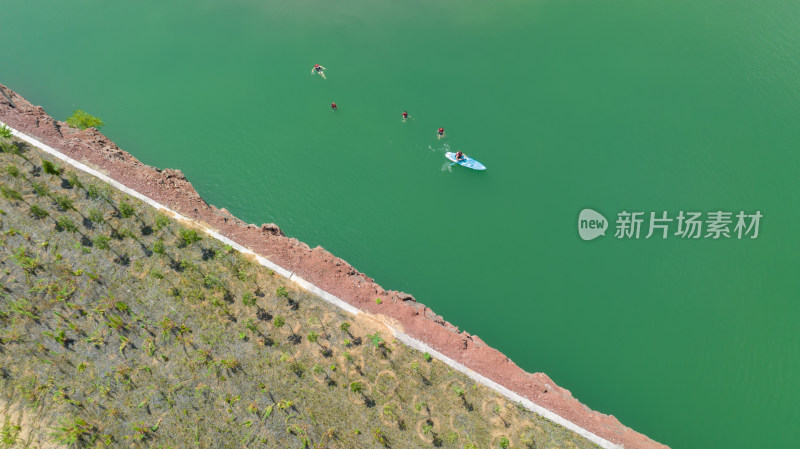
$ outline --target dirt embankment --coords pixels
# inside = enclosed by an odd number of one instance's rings
[[[498,351],[485,344],[479,337],[460,330],[406,293],[385,290],[368,277],[321,247],[312,248],[296,239],[287,237],[275,224],[254,225],[245,223],[224,210],[207,204],[179,170],[159,169],[145,165],[118,147],[104,135],[92,128],[81,131],[51,117],[39,106],[34,106],[0,83],[0,120],[77,160],[96,167],[123,184],[187,216],[204,223],[233,240],[249,248],[349,303],[371,314],[384,315],[397,324],[409,335],[424,342],[451,358],[494,381],[600,436],[628,448],[667,448],[623,425],[613,416],[593,411],[574,398],[568,390],[559,387],[544,373],[527,373]],[[377,297],[382,298],[382,305],[374,303]]]

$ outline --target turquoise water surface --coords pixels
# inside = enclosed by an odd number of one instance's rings
[[[276,222],[289,235],[328,249],[388,288],[407,291],[461,328],[478,335],[528,371],[543,371],[593,409],[615,415],[626,425],[674,448],[795,447],[800,417],[798,237],[800,81],[800,3],[781,0],[746,2],[738,0],[500,1],[233,0],[229,2],[161,0],[130,2],[41,0],[2,3],[0,81],[62,120],[78,107],[105,119],[104,133],[146,164],[181,169],[207,201],[253,223]],[[762,212],[758,239],[644,239],[614,239],[613,222],[622,210],[648,212]],[[586,243],[577,236],[577,217],[584,207],[597,210],[613,223],[606,236]],[[489,167],[481,173],[447,165],[444,152],[461,150]],[[325,80],[308,73],[315,62],[327,67]],[[446,128],[446,139],[436,140],[437,128]]]

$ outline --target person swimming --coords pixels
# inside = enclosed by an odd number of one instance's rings
[[[444,128],[441,128],[441,126],[438,130],[438,139],[441,139],[444,135]]]
[[[408,118],[408,114],[407,111],[403,111],[402,116],[403,120],[407,119]]]
[[[338,108],[337,104],[334,102],[332,102],[331,105],[332,110],[336,111]]]
[[[326,68],[316,63],[312,69],[311,74],[317,73],[325,79],[324,71],[325,69]]]

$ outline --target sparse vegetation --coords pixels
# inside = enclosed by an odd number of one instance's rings
[[[135,214],[135,209],[127,200],[123,200],[119,203],[118,207],[120,214],[123,218],[129,218]]]
[[[200,241],[201,238],[195,229],[181,229],[180,234],[182,241],[183,246],[190,246],[195,243]]]
[[[105,124],[102,120],[87,113],[79,109],[74,111],[72,115],[65,120],[71,126],[83,130],[89,127],[100,128]]]
[[[41,219],[45,218],[49,216],[49,212],[35,204],[30,205],[30,212],[31,216],[37,219]]]
[[[0,448],[19,443],[23,434],[28,447],[350,447],[428,447],[463,448],[466,443],[488,448],[507,437],[512,447],[594,447],[585,440],[513,404],[438,361],[396,342],[386,343],[390,331],[378,323],[350,315],[302,291],[214,239],[200,240],[199,230],[191,231],[134,198],[128,198],[80,172],[47,176],[39,151],[18,142],[27,159],[8,152],[0,153],[0,210],[0,261],[4,261],[0,287],[0,399],[9,410],[20,410],[26,419],[5,422],[0,430]],[[496,403],[513,412],[501,415],[490,413]],[[25,429],[30,418],[47,425]],[[463,407],[467,396],[474,411]]]
[[[61,169],[52,162],[48,160],[43,159],[42,162],[42,168],[44,172],[45,173],[51,175],[57,176],[61,174]]]

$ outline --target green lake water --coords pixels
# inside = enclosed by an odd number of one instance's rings
[[[800,384],[798,197],[800,190],[800,3],[795,1],[576,0],[482,1],[291,0],[176,1],[2,1],[0,81],[62,120],[78,107],[105,119],[104,133],[146,164],[181,169],[207,201],[253,223],[276,222],[289,235],[330,250],[390,289],[407,291],[452,322],[501,350],[528,371],[543,371],[593,409],[616,415],[624,424],[675,448],[795,447],[798,443]],[[644,239],[615,239],[613,230],[589,243],[578,238],[577,218],[583,208],[596,209],[614,224],[619,212],[738,211],[762,212],[758,239]],[[447,166],[443,153],[460,149],[489,167],[485,173]],[[327,80],[309,74],[314,62],[327,67]],[[439,142],[434,134],[441,125],[448,135]],[[412,118],[401,122],[404,108]]]

